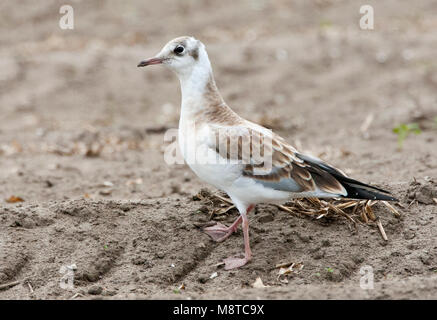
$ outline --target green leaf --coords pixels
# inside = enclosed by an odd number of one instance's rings
[[[421,132],[421,130],[418,124],[416,123],[411,123],[413,124],[408,124],[407,126],[407,130],[410,132],[412,132],[416,134],[420,134]]]
[[[333,26],[333,23],[331,21],[327,20],[321,20],[320,23],[320,27],[324,29],[329,28]]]
[[[403,123],[392,129],[393,133],[397,134],[398,138],[398,145],[399,149],[402,149],[403,147],[404,140],[407,138],[410,133],[413,133],[417,135],[421,133],[421,129],[417,123],[414,123],[404,124]]]

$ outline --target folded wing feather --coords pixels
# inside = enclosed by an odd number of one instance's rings
[[[243,164],[242,175],[256,180],[277,190],[293,192],[310,192],[318,190],[336,195],[346,195],[347,193],[342,184],[332,175],[320,166],[314,166],[297,152],[297,150],[287,143],[279,136],[273,133],[262,132],[256,128],[243,126],[210,126],[210,132],[209,147],[215,150],[222,158]],[[265,164],[270,161],[270,165]]]

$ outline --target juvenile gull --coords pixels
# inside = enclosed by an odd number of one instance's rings
[[[169,41],[155,57],[140,62],[137,67],[142,67],[160,63],[175,72],[180,81],[182,97],[178,137],[181,152],[188,165],[200,178],[227,193],[241,214],[229,228],[220,223],[203,230],[214,240],[220,242],[229,237],[242,222],[245,249],[244,257],[235,256],[225,259],[225,269],[231,269],[243,266],[251,259],[251,251],[249,243],[249,222],[247,216],[257,203],[266,203],[281,204],[293,198],[315,197],[320,198],[344,198],[395,201],[386,191],[349,178],[344,173],[319,159],[299,152],[282,138],[268,129],[244,119],[227,106],[217,88],[214,79],[212,69],[204,44],[192,37],[185,36]]]

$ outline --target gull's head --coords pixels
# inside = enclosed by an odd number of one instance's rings
[[[180,76],[191,74],[196,67],[201,67],[210,68],[208,57],[203,43],[193,37],[183,36],[184,37],[179,37],[168,42],[156,56],[142,61],[138,65],[138,67],[143,67],[156,64],[162,64],[170,69]]]

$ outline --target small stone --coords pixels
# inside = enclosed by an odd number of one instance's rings
[[[26,218],[22,220],[21,223],[20,223],[23,228],[30,229],[34,228],[36,224],[35,223],[34,221],[28,218]]]
[[[325,251],[323,250],[319,250],[321,251],[316,252],[312,255],[313,259],[317,260],[322,259],[325,255]]]
[[[343,277],[339,270],[335,269],[334,270],[328,271],[326,272],[325,277],[328,280],[335,282],[339,282],[341,281]]]
[[[307,243],[311,241],[309,240],[311,240],[309,236],[303,235],[299,233],[297,234],[299,238],[302,242]]]
[[[322,242],[322,246],[327,247],[329,247],[331,244],[329,240],[323,240]]]
[[[405,247],[407,247],[407,249],[411,250],[415,250],[419,249],[419,245],[412,243],[414,244],[409,244]]]
[[[265,214],[267,215],[264,215],[258,218],[258,222],[263,223],[265,223],[273,221],[274,219],[273,215],[269,214]]]
[[[99,280],[99,275],[97,271],[93,270],[94,271],[89,271],[85,273],[84,274],[83,278],[90,282],[95,282]]]
[[[432,261],[432,257],[428,254],[424,254],[420,256],[420,258],[421,262],[425,265],[430,265]]]
[[[101,190],[100,189],[99,194],[102,195],[106,196],[111,195],[112,191],[111,189],[106,189],[108,190]]]
[[[203,284],[206,283],[209,279],[209,277],[202,275],[200,275],[197,280],[199,280],[197,281]]]
[[[143,265],[147,266],[148,264],[148,263],[147,259],[140,256],[138,256],[136,257],[131,260],[132,262],[132,264],[137,265]]]
[[[115,185],[113,183],[109,181],[105,181],[104,183],[103,181],[103,186],[108,187],[112,187]]]
[[[103,292],[103,288],[100,286],[92,286],[88,291],[89,294],[94,295],[98,295],[102,293]]]
[[[104,292],[103,295],[108,296],[113,296],[117,294],[117,291],[113,290],[108,290]]]
[[[415,198],[419,203],[426,204],[433,204],[433,198],[437,196],[437,188],[429,184],[430,185],[425,185],[420,187],[418,191],[417,190],[415,194]]]
[[[364,258],[360,256],[354,256],[353,258],[352,256],[352,261],[356,264],[360,264],[364,262]]]
[[[414,236],[416,236],[414,232],[410,231],[409,232],[408,230],[404,232],[404,239],[406,240],[410,240],[414,238],[416,237]]]

